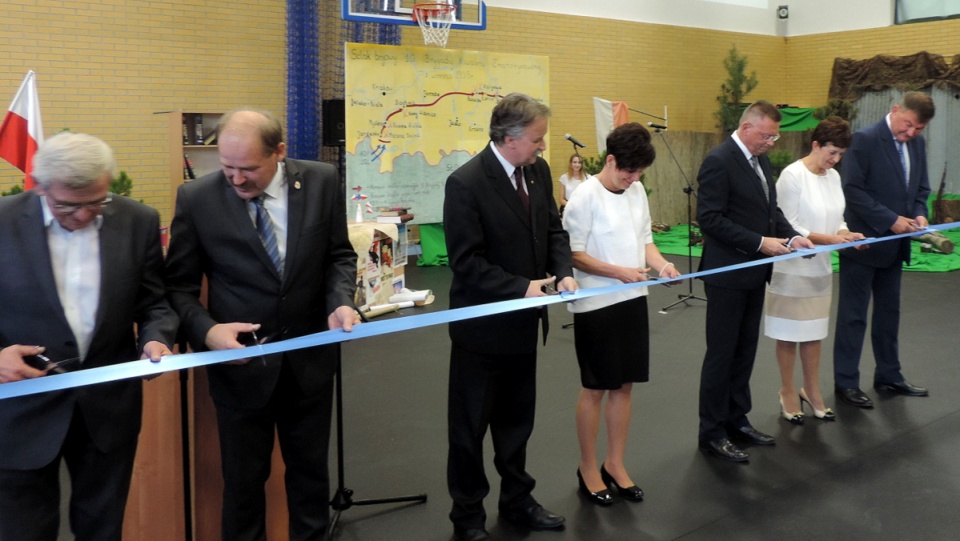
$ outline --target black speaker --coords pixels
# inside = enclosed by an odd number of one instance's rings
[[[333,100],[323,100],[322,105],[322,124],[323,128],[322,139],[323,146],[343,146],[345,143],[345,101],[341,99],[335,99]]]

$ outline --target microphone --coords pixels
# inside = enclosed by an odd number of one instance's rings
[[[585,145],[581,143],[569,133],[567,133],[564,137],[572,143],[576,147],[585,148]]]
[[[654,122],[648,122],[647,125],[648,127],[652,127],[652,128],[664,130],[668,129],[667,126],[653,123]]]

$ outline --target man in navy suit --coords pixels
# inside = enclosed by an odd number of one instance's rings
[[[350,331],[359,318],[353,308],[357,257],[348,239],[345,205],[333,165],[287,158],[281,123],[269,112],[240,110],[225,114],[218,125],[218,150],[222,169],[179,187],[166,266],[168,293],[193,349],[237,349],[250,342],[239,335],[254,332],[259,339],[283,340],[330,329]],[[275,432],[278,436],[286,470],[285,483],[289,516],[289,541],[326,539],[329,520],[329,485],[327,459],[332,405],[332,382],[339,358],[338,345],[301,349],[238,363],[213,366],[208,369],[211,393],[217,412],[224,483],[222,540],[253,541],[266,539],[264,483],[268,480]],[[200,299],[202,277],[207,278],[207,305]]]
[[[552,178],[549,167],[539,155],[545,148],[549,108],[524,94],[506,95],[493,109],[489,131],[491,141],[479,154],[451,174],[445,186],[444,227],[452,275],[450,308],[545,295],[542,288],[554,286],[560,291],[575,291],[568,234],[563,230],[552,192]],[[526,446],[534,424],[538,327],[542,323],[545,341],[547,332],[546,310],[535,308],[452,323],[448,327],[452,342],[448,407],[448,487],[454,502],[450,515],[458,541],[487,540],[483,499],[490,492],[483,465],[483,442],[488,426],[493,438],[496,468],[501,475],[499,503],[500,517],[530,529],[555,529],[563,527],[564,518],[542,508],[532,496],[535,481],[526,470]]]
[[[812,243],[794,230],[777,206],[776,192],[769,159],[765,154],[779,138],[780,112],[767,101],[757,101],[743,112],[738,129],[724,142],[709,153],[702,164],[698,176],[698,219],[705,241],[699,270],[709,270],[789,253],[794,248],[813,248]],[[701,374],[699,444],[705,451],[725,460],[745,463],[749,456],[729,438],[756,445],[774,445],[774,438],[754,429],[746,417],[752,406],[749,385],[757,347],[766,283],[771,277],[771,264],[703,276],[708,302],[706,320],[706,350]]]
[[[934,115],[934,104],[929,96],[920,92],[907,92],[884,119],[855,133],[851,145],[841,163],[841,175],[846,204],[845,218],[850,230],[872,238],[919,231],[927,227],[927,199],[930,193],[924,139],[920,134]],[[877,392],[927,397],[927,389],[908,383],[901,372],[898,341],[902,263],[910,261],[910,238],[871,244],[867,250],[845,250],[840,253],[840,283],[834,349],[835,394],[844,402],[863,408],[873,408],[873,402],[860,388],[859,365],[867,322],[867,313],[872,295],[871,337],[876,366],[873,381]]]
[[[106,366],[145,357],[158,362],[175,340],[178,319],[164,297],[158,212],[142,204],[108,192],[115,165],[112,151],[104,141],[86,134],[63,132],[47,140],[35,154],[33,174],[38,189],[0,199],[0,267],[5,271],[0,290],[0,383],[38,377],[52,373]],[[0,541],[56,541],[60,515],[60,464],[65,461],[71,479],[70,528],[78,541],[119,541],[141,424],[142,382],[132,379],[0,400]],[[49,363],[69,361],[55,368]]]

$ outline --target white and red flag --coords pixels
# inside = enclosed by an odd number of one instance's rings
[[[36,74],[31,70],[27,74],[7,112],[0,127],[0,158],[4,159],[25,173],[24,190],[31,190],[34,186],[34,182],[30,174],[32,170],[32,158],[38,147],[43,141],[43,133],[38,95],[36,85]]]

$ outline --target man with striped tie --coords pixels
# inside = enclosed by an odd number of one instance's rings
[[[171,304],[181,317],[183,332],[195,350],[235,349],[269,339],[282,340],[330,329],[351,330],[358,317],[352,307],[357,257],[348,239],[345,210],[336,170],[332,165],[287,158],[281,123],[268,112],[240,110],[224,114],[218,126],[218,149],[222,169],[179,187],[166,266],[166,277]],[[329,520],[327,458],[332,402],[332,382],[339,356],[338,345],[303,349],[209,368],[210,388],[217,412],[224,483],[222,539],[239,541],[265,539],[264,483],[269,476],[275,429],[285,460],[290,540],[325,539]],[[207,278],[207,303],[200,303],[201,278]]]

